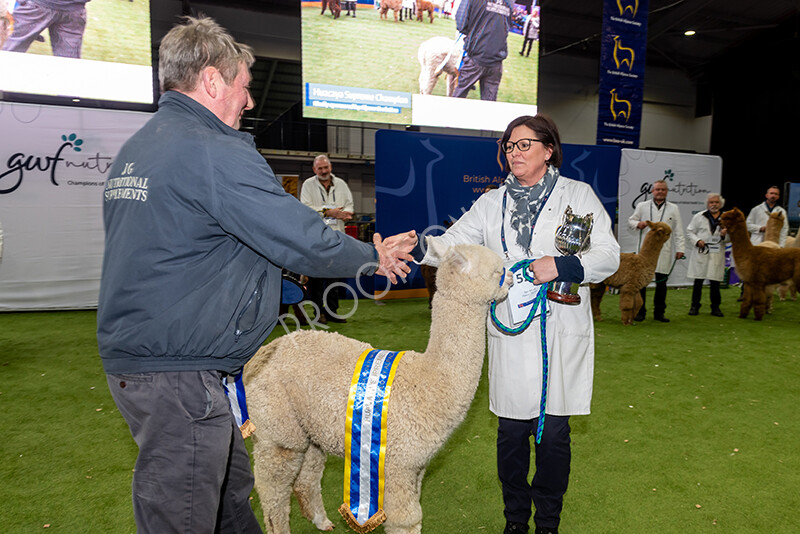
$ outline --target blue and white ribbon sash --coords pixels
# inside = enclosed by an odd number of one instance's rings
[[[385,450],[386,446],[386,420],[391,387],[399,362],[404,352],[368,349],[360,355],[353,374],[348,400],[346,418],[344,489],[344,501],[339,510],[345,520],[352,529],[360,533],[369,532],[385,521],[386,517],[383,511]]]
[[[245,391],[243,383],[243,371],[235,375],[224,375],[222,380],[225,393],[230,403],[231,410],[237,425],[242,433],[243,438],[249,437],[255,430],[255,425],[250,421],[247,409]]]

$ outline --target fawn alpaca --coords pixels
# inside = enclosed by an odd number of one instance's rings
[[[644,287],[652,280],[662,246],[670,238],[671,228],[667,223],[646,221],[650,230],[644,238],[639,253],[620,253],[620,265],[617,271],[599,284],[591,284],[591,301],[593,317],[597,322],[602,320],[600,305],[607,285],[620,289],[620,300],[619,304],[624,326],[633,324],[634,317],[643,304],[640,291]]]
[[[447,251],[437,273],[437,289],[434,299],[429,343],[424,353],[407,351],[398,365],[391,391],[387,420],[384,510],[386,516],[385,529],[387,534],[421,533],[422,512],[419,500],[422,479],[430,460],[465,417],[479,382],[485,351],[486,318],[491,301],[505,298],[511,277],[505,277],[502,259],[489,249],[478,245],[458,245]],[[323,531],[334,528],[323,507],[320,483],[327,454],[344,456],[346,410],[351,381],[357,358],[370,344],[333,333],[304,330],[281,337],[259,350],[245,370],[250,416],[257,428],[253,448],[255,485],[261,499],[267,532],[289,534],[290,494],[294,492],[306,517]]]

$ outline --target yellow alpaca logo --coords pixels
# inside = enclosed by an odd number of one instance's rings
[[[624,15],[626,11],[630,10],[633,18],[635,18],[638,11],[638,7],[639,1],[635,0],[633,2],[622,0],[617,0],[617,4],[619,11],[620,16]],[[626,4],[623,7],[623,2]]]
[[[614,117],[615,122],[620,117],[624,115],[626,124],[630,118],[631,108],[631,102],[628,100],[620,99],[616,93],[616,89],[612,89],[610,92],[611,96],[610,109]],[[618,107],[622,107],[624,109],[617,110]]]
[[[614,47],[613,56],[617,69],[620,69],[622,64],[627,63],[629,72],[632,70],[635,55],[635,51],[631,48],[622,46],[619,40],[619,36],[615,35],[613,38],[614,42]],[[629,57],[619,57],[626,54]]]

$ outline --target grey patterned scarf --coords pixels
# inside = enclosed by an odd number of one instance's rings
[[[559,170],[552,165],[548,165],[547,171],[542,179],[532,186],[522,186],[515,176],[510,172],[505,182],[507,192],[513,202],[511,217],[511,226],[517,233],[516,243],[529,254],[532,235],[532,226],[537,214],[543,205],[553,188],[559,176]]]

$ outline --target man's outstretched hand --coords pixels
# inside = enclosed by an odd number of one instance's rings
[[[417,244],[417,236],[415,230],[410,231],[398,234],[382,239],[379,233],[373,234],[373,242],[378,253],[379,257],[379,267],[376,273],[387,277],[393,284],[397,283],[397,275],[404,279],[411,269],[405,262],[414,260],[410,253]]]

